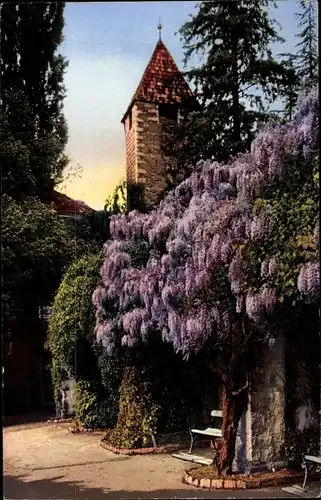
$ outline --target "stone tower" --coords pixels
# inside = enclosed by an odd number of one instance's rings
[[[126,141],[126,169],[127,185],[130,191],[131,187],[139,185],[143,192],[143,199],[147,207],[151,207],[161,199],[166,185],[166,165],[174,160],[164,154],[164,134],[168,124],[177,124],[180,109],[186,108],[193,99],[193,94],[186,81],[163,42],[159,40],[137,88],[121,121],[124,125]],[[129,194],[128,199],[128,210],[133,209]]]

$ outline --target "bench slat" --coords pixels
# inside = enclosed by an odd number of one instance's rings
[[[211,417],[215,417],[222,418],[222,411],[220,410],[212,410],[211,413]]]
[[[182,460],[196,463],[204,465],[210,465],[214,462],[212,461],[214,460],[203,457],[195,455],[188,453],[183,452],[180,452],[172,454],[172,457],[177,458]]]
[[[305,455],[304,458],[306,460],[320,464],[321,464],[321,457],[311,456],[309,455]]]
[[[208,428],[204,430],[196,429],[191,429],[191,433],[203,435],[206,435],[216,437],[222,437],[222,430],[220,429],[212,428]]]

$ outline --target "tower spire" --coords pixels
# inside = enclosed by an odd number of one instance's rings
[[[161,19],[159,19],[159,22],[157,27],[159,31],[159,41],[161,41],[161,32],[162,28]]]

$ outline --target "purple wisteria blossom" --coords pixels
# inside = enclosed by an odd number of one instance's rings
[[[298,288],[302,295],[312,296],[320,293],[320,266],[319,262],[311,262],[302,266],[298,278]]]
[[[284,175],[284,156],[299,154],[308,159],[317,143],[319,105],[317,93],[314,89],[302,102],[293,120],[285,125],[267,126],[258,133],[248,153],[239,155],[226,166],[208,160],[199,162],[192,175],[173,190],[149,214],[141,214],[136,211],[111,217],[111,240],[104,246],[104,259],[101,269],[101,284],[92,296],[96,314],[96,335],[109,352],[115,342],[130,347],[157,331],[166,342],[171,342],[176,350],[186,354],[199,350],[210,336],[217,341],[228,338],[235,315],[246,314],[253,322],[260,322],[265,314],[273,314],[277,299],[274,282],[278,274],[278,262],[274,256],[266,256],[261,264],[260,289],[247,293],[251,265],[242,250],[247,243],[259,245],[266,236],[271,222],[262,215],[252,215],[252,202],[271,181],[275,182]],[[319,293],[319,264],[311,261],[298,270],[298,289],[302,295],[313,296]],[[234,305],[224,306],[224,302],[213,297],[213,283],[223,270],[227,273],[226,294],[235,298]],[[142,239],[148,243],[150,251],[146,265],[139,269],[135,269],[131,256],[132,245]],[[319,237],[319,225],[313,234],[316,241]]]
[[[269,277],[274,277],[276,275],[278,267],[277,262],[278,261],[274,258],[271,258],[269,262],[268,273]]]
[[[234,258],[230,264],[229,269],[229,278],[232,291],[237,295],[241,293],[243,288],[244,283],[246,276],[245,264],[242,258],[239,255]]]
[[[271,288],[266,284],[261,288],[260,293],[261,303],[264,307],[267,313],[268,314],[272,314],[273,311],[277,301],[276,293],[275,289]]]
[[[251,231],[250,236],[252,241],[256,242],[260,242],[264,237],[266,226],[266,222],[264,218],[260,216],[255,216],[252,221],[251,227]]]
[[[246,312],[249,318],[253,320],[254,322],[259,323],[260,320],[264,311],[264,307],[261,294],[259,293],[249,293],[246,297],[245,304]]]
[[[320,243],[319,224],[320,225],[318,220],[317,222],[314,229],[313,236],[314,241],[317,247],[319,247]]]
[[[269,275],[269,259],[266,259],[262,262],[261,267],[261,276],[266,279]]]

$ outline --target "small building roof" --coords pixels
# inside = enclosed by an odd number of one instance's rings
[[[196,98],[195,97],[188,84],[181,72],[178,68],[172,56],[162,41],[158,40],[154,52],[147,66],[140,82],[121,121],[123,123],[135,100],[168,104],[178,103],[179,104]]]
[[[54,205],[56,210],[59,215],[69,216],[84,215],[95,211],[91,208],[85,203],[86,202],[74,200],[66,195],[53,190],[50,196],[50,200]]]

